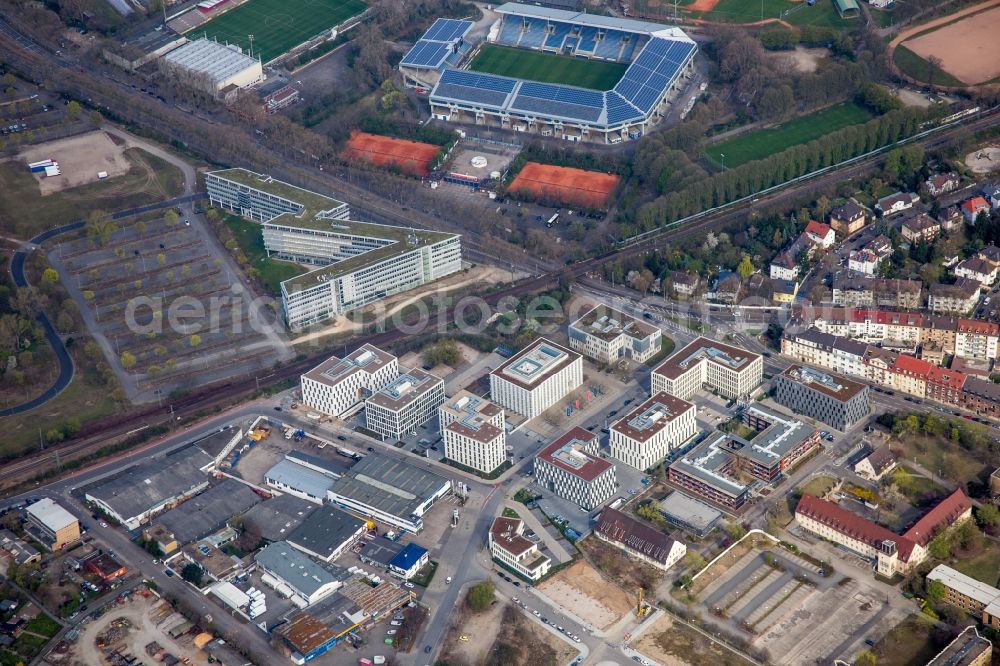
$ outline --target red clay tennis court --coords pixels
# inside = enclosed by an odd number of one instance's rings
[[[360,132],[353,132],[342,155],[348,159],[361,159],[380,166],[397,166],[401,171],[417,176],[425,176],[428,172],[427,166],[441,149],[435,145]]]
[[[567,205],[573,205],[590,208],[603,208],[619,182],[619,176],[573,168],[546,165],[528,161],[508,188],[511,192],[525,191],[539,198],[558,200]]]

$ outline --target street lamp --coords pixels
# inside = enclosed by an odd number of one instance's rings
[[[725,164],[724,162],[725,158],[725,154],[720,152],[722,169],[724,172],[725,168]]]

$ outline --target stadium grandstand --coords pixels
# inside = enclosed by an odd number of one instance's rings
[[[469,49],[469,45],[464,42],[465,37],[474,24],[470,21],[438,18],[434,23],[405,55],[400,62],[399,68],[408,86],[429,90],[435,85],[443,68],[455,66],[460,62]]]
[[[421,42],[434,43],[440,18],[404,58],[400,68],[406,72],[425,50],[429,54],[421,79],[423,88],[436,78],[429,98],[434,119],[498,126],[519,131],[529,131],[573,141],[602,140],[608,144],[639,137],[658,120],[692,71],[697,45],[679,28],[654,23],[508,2],[494,10],[502,17],[491,27],[485,43],[472,48],[464,41],[470,27],[456,27],[445,36],[464,29],[444,51],[425,46],[418,54]],[[518,77],[474,69],[486,49],[500,49],[507,54],[490,54],[492,59],[545,58],[533,66],[522,66]],[[570,84],[582,67],[614,67],[618,63],[625,73],[615,74],[604,89],[594,89]],[[544,68],[563,68],[567,74],[562,81],[553,82],[552,72],[540,72]]]

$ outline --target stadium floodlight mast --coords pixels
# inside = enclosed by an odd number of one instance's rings
[[[720,152],[722,170],[725,171],[725,154]]]
[[[253,51],[252,53],[254,35],[252,34],[248,34],[249,44],[250,44],[249,49],[250,53],[249,54],[252,59],[253,56]]]

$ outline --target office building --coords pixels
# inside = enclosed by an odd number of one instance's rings
[[[617,489],[615,466],[598,456],[598,436],[580,427],[576,427],[558,438],[543,449],[535,459],[534,472],[536,483],[558,496],[576,503],[589,512],[612,498]]]
[[[871,410],[871,399],[868,386],[842,377],[799,365],[792,365],[775,378],[775,401],[799,414],[813,418],[841,431],[846,431],[867,417]]]
[[[732,510],[740,509],[750,496],[750,486],[739,478],[737,472],[738,468],[735,459],[723,446],[728,439],[726,433],[716,433],[672,463],[668,470],[668,477],[671,482],[693,494]]]
[[[488,475],[498,469],[508,458],[506,450],[505,418],[503,409],[487,400],[462,389],[442,404],[438,411],[445,458]]]
[[[662,331],[657,327],[643,322],[608,306],[598,305],[568,326],[569,348],[600,363],[611,364],[623,358],[629,358],[638,363],[644,362],[659,352],[662,340]]]
[[[365,401],[365,424],[368,429],[379,434],[384,438],[398,440],[409,434],[415,433],[416,429],[431,419],[445,399],[444,382],[439,378],[418,368],[403,373],[375,393]]]
[[[57,551],[74,542],[80,538],[80,528],[79,521],[67,510],[49,498],[43,497],[27,507],[26,514],[28,521],[28,530],[41,543],[51,551]]]
[[[656,466],[672,451],[694,437],[697,431],[695,405],[665,392],[658,392],[610,427],[610,450],[613,457],[639,470],[647,470]]]
[[[530,581],[536,581],[547,573],[551,565],[550,559],[539,551],[537,545],[523,536],[524,526],[523,521],[515,518],[497,517],[493,522],[488,535],[489,550],[494,560],[501,563],[514,572]]]
[[[303,404],[323,414],[345,419],[362,408],[366,398],[388,385],[399,373],[398,359],[392,355],[366,343],[342,359],[332,357],[303,375],[300,382]]]
[[[498,404],[529,419],[533,419],[580,387],[583,381],[582,358],[579,354],[541,337],[490,373],[490,385],[491,399]]]
[[[269,256],[317,268],[280,283],[286,322],[293,331],[318,323],[461,270],[461,236],[453,234],[351,221],[348,204],[243,169],[228,169],[206,173],[206,183],[211,204],[261,222],[264,245]]]
[[[962,573],[946,565],[941,564],[932,569],[926,576],[927,581],[936,581],[942,584],[945,590],[944,602],[962,610],[980,620],[988,627],[991,623],[991,619],[1000,614],[1000,589],[980,581]]]
[[[763,359],[760,355],[702,337],[700,337],[673,355],[652,372],[652,393],[666,392],[685,401],[701,389],[706,388],[730,399],[746,398],[760,385],[763,375]]]

